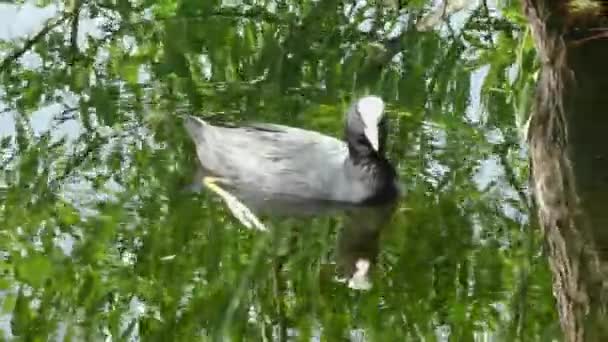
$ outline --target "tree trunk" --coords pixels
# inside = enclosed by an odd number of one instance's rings
[[[605,18],[601,3],[593,10],[575,13],[571,2],[563,0],[524,0],[524,8],[531,25],[537,50],[542,64],[528,134],[531,158],[532,186],[545,239],[550,266],[553,274],[553,288],[561,325],[566,341],[608,341],[608,40],[604,36]]]

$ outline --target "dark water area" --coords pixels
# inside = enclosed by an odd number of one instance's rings
[[[538,65],[528,29],[516,2],[468,4],[437,17],[430,2],[261,1],[163,1],[42,2],[0,5],[0,340],[319,341],[540,341],[561,339],[551,276],[529,194],[527,150],[522,135]],[[395,167],[404,192],[389,210],[358,208],[322,216],[259,215],[267,231],[247,228],[216,193],[186,191],[198,172],[196,149],[183,126],[183,116],[192,114],[214,123],[274,123],[311,130],[342,139],[346,112],[354,100],[370,93],[383,98],[388,126],[386,156]],[[336,278],[356,272],[358,259],[369,260],[369,290],[354,289]]]

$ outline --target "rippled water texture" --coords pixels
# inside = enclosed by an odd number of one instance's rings
[[[134,340],[183,341],[213,340],[390,341],[523,341],[561,339],[549,269],[529,199],[527,151],[521,135],[536,70],[536,56],[518,4],[505,1],[462,4],[451,9],[444,20],[430,12],[432,6],[421,1],[355,2],[331,0],[240,1],[188,0],[93,2],[44,2],[0,5],[0,334],[7,340]],[[310,217],[260,215],[267,232],[247,228],[235,218],[220,196],[209,191],[190,192],[198,163],[193,145],[181,124],[184,114],[193,114],[215,123],[269,122],[318,131],[342,139],[345,113],[353,99],[372,92],[384,98],[389,126],[386,154],[396,168],[405,194],[390,210],[368,212],[361,209]],[[338,278],[357,271],[357,265],[369,271],[370,290],[355,290]],[[356,264],[362,257],[371,264]]]

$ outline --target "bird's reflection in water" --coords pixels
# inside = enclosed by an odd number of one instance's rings
[[[248,227],[264,231],[269,230],[257,216],[265,213],[271,215],[315,215],[336,211],[346,212],[345,227],[338,240],[337,257],[338,271],[347,278],[349,286],[362,289],[370,287],[369,273],[378,253],[379,232],[389,216],[386,210],[399,194],[395,169],[385,156],[385,149],[387,134],[387,120],[384,114],[385,105],[381,97],[370,95],[358,99],[351,105],[346,114],[344,141],[312,131],[275,124],[253,124],[238,126],[213,125],[197,117],[191,116],[184,117],[184,127],[196,146],[201,178],[206,188],[214,192],[222,198],[235,217]]]
[[[276,218],[288,218],[337,217],[341,218],[342,227],[338,234],[336,244],[335,266],[336,279],[347,284],[349,288],[360,290],[368,290],[372,288],[371,274],[376,263],[380,248],[380,239],[382,231],[388,225],[397,206],[397,198],[392,198],[383,203],[369,206],[357,205],[327,201],[312,201],[290,196],[276,196],[270,199],[260,198],[258,192],[248,192],[238,188],[234,188],[220,179],[211,178],[205,180],[206,187],[221,197],[234,216],[246,227],[263,231],[268,231],[273,228],[265,225],[258,215]],[[291,246],[282,259],[293,253],[298,253],[293,248],[298,237],[297,232],[288,232],[291,236]]]
[[[337,267],[336,271],[339,278],[347,283],[350,288],[364,290],[369,290],[372,286],[370,279],[371,272],[376,263],[380,248],[380,237],[382,232],[387,226],[396,208],[396,203],[394,201],[381,206],[354,208],[345,212],[345,221],[342,229],[338,234],[336,250],[336,263]]]

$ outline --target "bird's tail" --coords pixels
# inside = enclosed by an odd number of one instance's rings
[[[189,115],[184,117],[184,126],[189,135],[197,145],[204,140],[204,132],[208,125],[205,121],[194,116]]]

